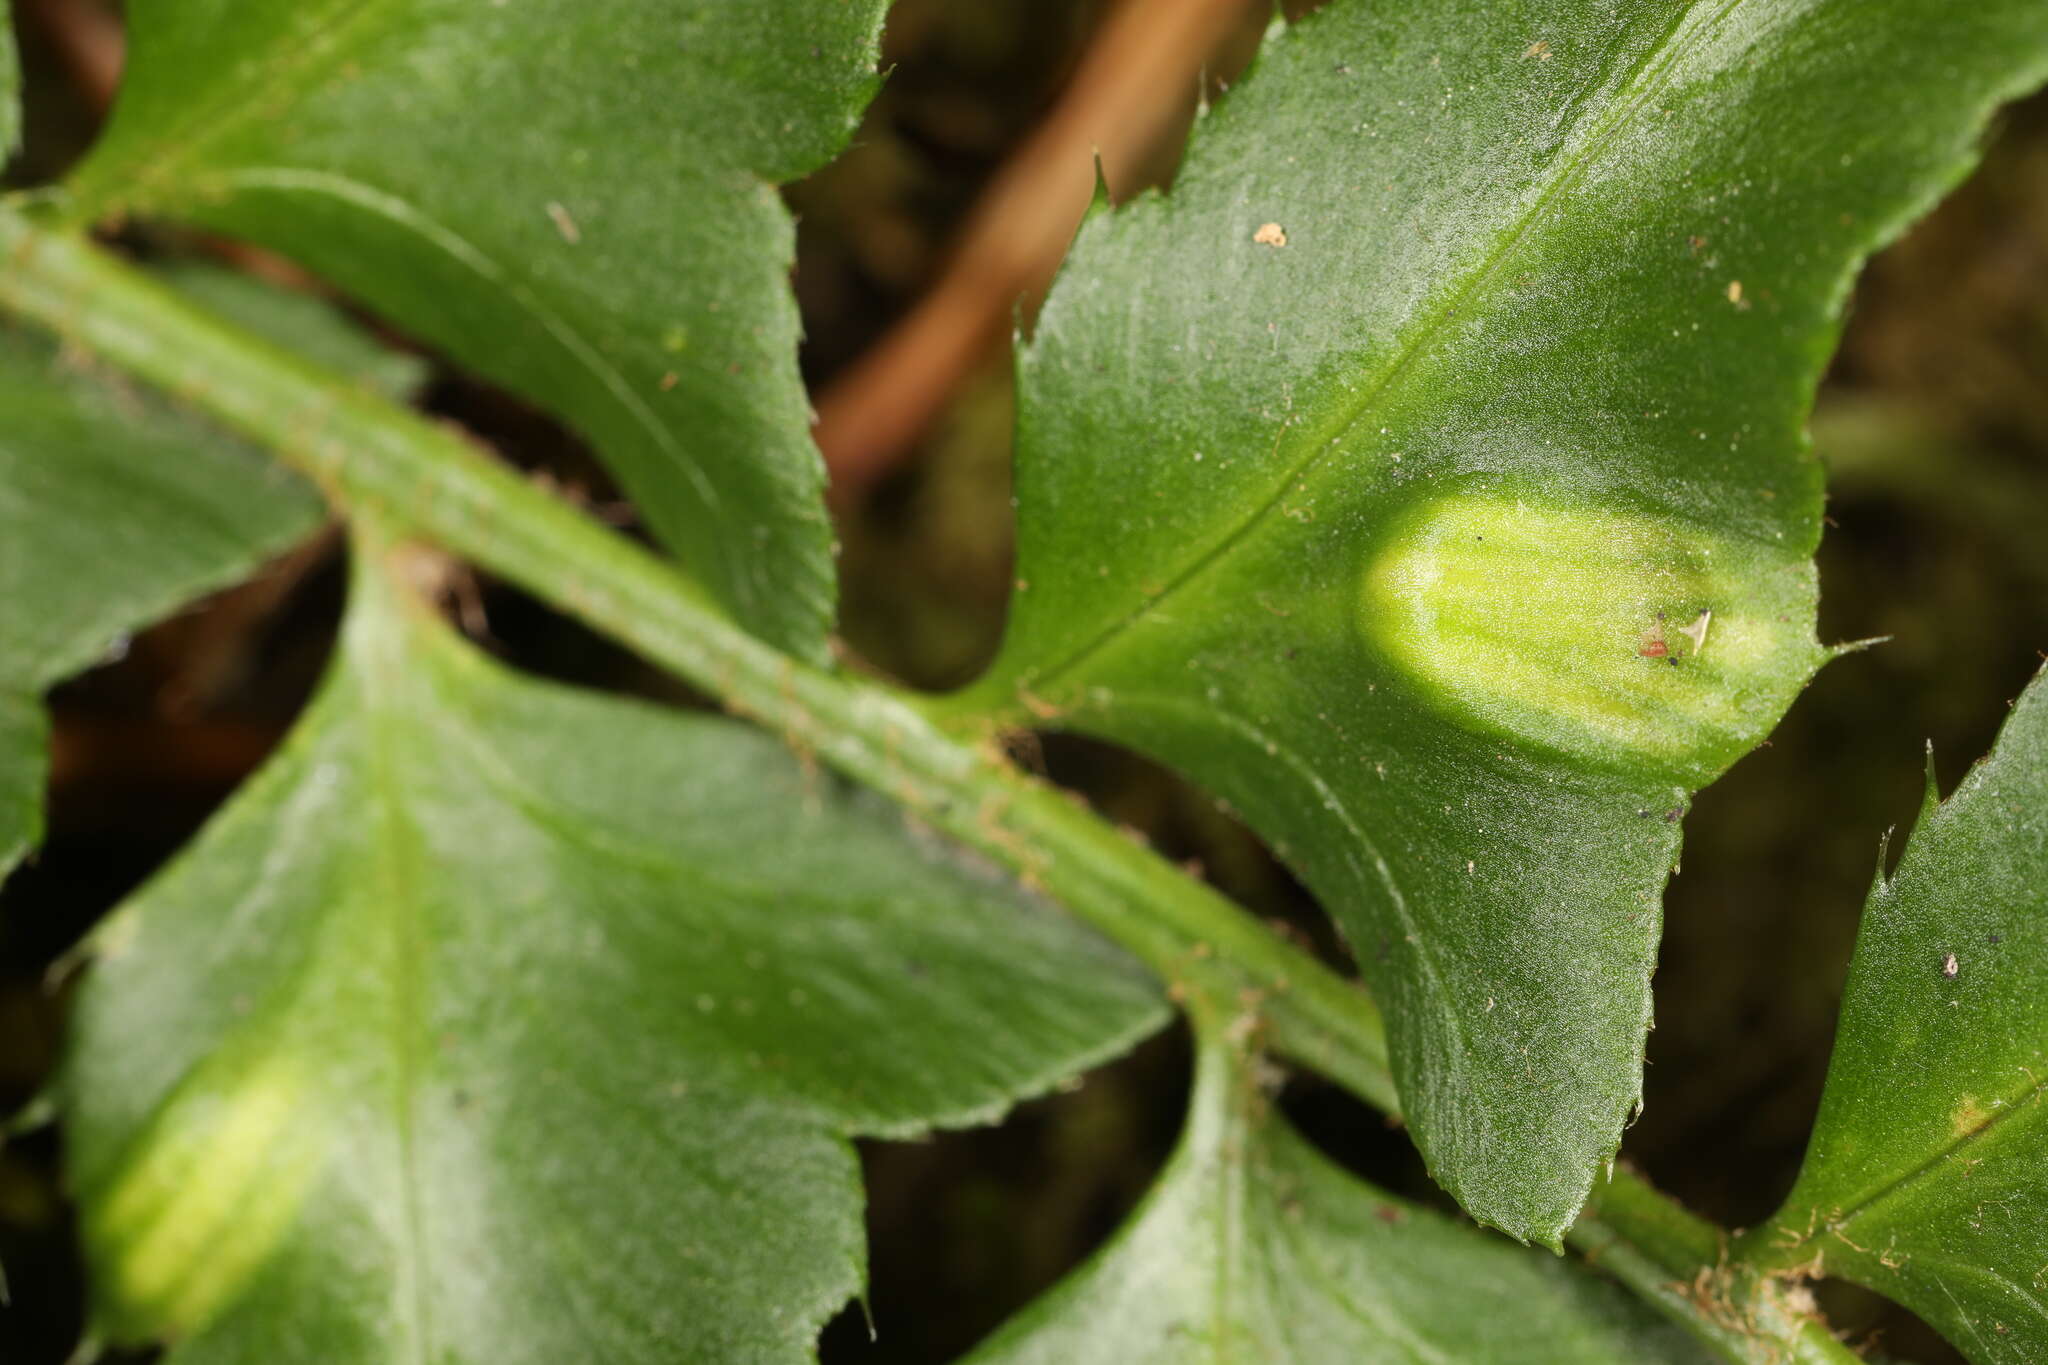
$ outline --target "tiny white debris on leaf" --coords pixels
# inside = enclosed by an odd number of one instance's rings
[[[581,239],[580,228],[563,205],[552,201],[546,205],[546,212],[565,242],[573,246],[579,243]]]
[[[1287,233],[1278,222],[1267,222],[1257,229],[1253,238],[1253,242],[1275,248],[1285,247],[1288,242]]]
[[[1957,955],[1952,952],[1945,954],[1941,967],[1941,973],[1944,978],[1953,980],[1958,976],[1960,968]]]
[[[1689,637],[1693,642],[1693,653],[1696,655],[1703,651],[1713,614],[1711,609],[1703,609],[1699,615],[1691,625],[1678,628],[1678,633]]]

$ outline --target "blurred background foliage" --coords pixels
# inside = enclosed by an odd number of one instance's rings
[[[1983,751],[2048,644],[2048,100],[2034,99],[1999,120],[1982,169],[1863,277],[1812,430],[1831,472],[1831,518],[1821,554],[1824,640],[1885,639],[1826,668],[1770,742],[1697,799],[1670,894],[1643,1113],[1623,1155],[1703,1214],[1735,1227],[1763,1218],[1790,1183],[1820,1091],[1843,974],[1883,831],[1912,821],[1928,742],[1945,791]],[[122,655],[58,692],[49,845],[0,895],[0,1114],[29,1106],[60,1045],[68,950],[90,924],[173,852],[279,740],[316,679],[339,611],[342,572],[332,539],[134,639]],[[867,1144],[873,1290],[826,1333],[830,1365],[916,1365],[949,1360],[1096,1247],[1143,1193],[1174,1139],[1188,1080],[1185,1039],[1171,1034],[995,1128],[913,1144]],[[801,220],[796,286],[808,330],[805,372],[820,392],[844,377],[943,275],[978,201],[1070,90],[1111,27],[1108,0],[898,0],[886,40],[887,82],[848,155],[788,195]],[[921,686],[945,688],[971,679],[997,643],[1010,579],[1010,368],[998,336],[885,469],[840,500],[845,647],[862,664]],[[1151,764],[1101,745],[1047,736],[1020,753],[1263,915],[1342,960],[1318,911],[1254,839],[1201,796]],[[59,1174],[62,1134],[38,1128],[0,1147],[0,1255],[12,1301],[0,1309],[0,1362],[63,1362],[79,1332],[84,1294]],[[22,25],[31,136],[9,179],[36,184],[60,174],[97,127],[119,35],[97,0],[28,0]],[[464,595],[462,616],[507,658],[550,676],[689,702],[688,694],[598,639],[486,581]],[[627,524],[599,470],[560,428],[502,395],[438,369],[423,402]],[[1235,4],[1187,79],[1151,93],[1163,131],[1137,140],[1110,178],[1119,197],[1168,180],[1200,88],[1213,96],[1248,59],[1266,19],[1258,5]],[[1301,1077],[1284,1102],[1317,1142],[1366,1177],[1419,1198],[1430,1191],[1406,1138],[1338,1091]],[[1934,1364],[1958,1358],[1912,1317],[1856,1290],[1824,1294],[1835,1323],[1882,1355]],[[145,255],[212,255],[305,287],[279,263],[215,243],[154,234],[127,239]],[[1005,318],[1018,282],[990,277]]]

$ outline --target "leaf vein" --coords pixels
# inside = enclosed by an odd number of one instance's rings
[[[1795,1248],[1812,1242],[1823,1230],[1833,1232],[1844,1229],[1937,1171],[1961,1152],[1982,1141],[2016,1115],[2029,1112],[2048,1094],[2048,1079],[2034,1079],[2014,1096],[2002,1102],[1985,1122],[1946,1147],[1940,1148],[1920,1164],[1895,1176],[1859,1199],[1847,1209],[1828,1220],[1824,1228],[1807,1234],[1791,1245]]]
[[[480,246],[401,198],[342,173],[285,167],[250,167],[212,177],[215,185],[324,195],[390,221],[438,249],[517,305],[589,373],[690,481],[693,490],[713,514],[723,511],[716,487],[618,369],[577,328],[518,281]]]
[[[1450,321],[1468,311],[1474,297],[1500,276],[1507,261],[1549,216],[1557,201],[1614,145],[1640,110],[1662,89],[1662,79],[1696,44],[1702,34],[1714,32],[1745,0],[1719,0],[1718,8],[1703,21],[1687,26],[1701,6],[1697,0],[1681,10],[1662,40],[1651,45],[1626,78],[1622,104],[1588,130],[1576,155],[1560,155],[1557,171],[1518,219],[1508,224],[1476,268],[1445,291],[1437,306],[1366,385],[1357,399],[1307,438],[1292,443],[1306,449],[1274,484],[1272,492],[1214,544],[1169,576],[1163,587],[1059,661],[1026,675],[1028,685],[1044,686],[1073,671],[1217,563],[1233,554],[1252,532],[1271,519],[1300,481],[1321,465],[1335,445],[1366,419],[1376,406],[1432,348]],[[1275,453],[1296,423],[1283,418],[1275,438]]]

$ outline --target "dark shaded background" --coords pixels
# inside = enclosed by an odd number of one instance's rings
[[[1912,820],[1929,739],[1945,791],[1986,747],[2048,641],[2048,104],[2038,99],[2002,119],[1982,172],[1866,275],[1814,425],[1833,476],[1830,527],[1821,553],[1823,639],[1891,638],[1828,667],[1770,742],[1697,800],[1670,897],[1643,1119],[1629,1132],[1624,1154],[1701,1213],[1735,1226],[1761,1219],[1789,1186],[1818,1097],[1841,983],[1882,831]],[[141,635],[123,658],[59,690],[50,842],[0,894],[0,1114],[25,1104],[50,1069],[62,1026],[63,988],[51,968],[87,927],[176,848],[279,739],[317,676],[339,608],[341,569],[329,549]],[[913,1144],[867,1144],[874,1291],[826,1333],[831,1365],[912,1365],[949,1360],[1097,1246],[1144,1191],[1174,1138],[1187,1082],[1186,1042],[1175,1033],[993,1129]],[[898,0],[887,47],[892,73],[851,153],[789,195],[802,217],[797,287],[808,329],[807,376],[822,384],[864,351],[928,284],[977,192],[1058,95],[1105,7],[1099,0]],[[997,641],[1009,579],[1008,364],[993,354],[906,463],[844,517],[844,635],[856,653],[909,682],[942,687],[970,678]],[[1253,839],[1160,769],[1102,745],[1048,738],[1042,763],[1175,856],[1197,858],[1227,893],[1331,946],[1314,906]],[[0,1150],[0,1253],[14,1301],[0,1312],[0,1362],[62,1362],[76,1339],[83,1293],[58,1172],[62,1135],[43,1129]],[[583,631],[486,582],[478,586],[495,647],[527,668],[578,681],[687,701],[680,689]],[[1406,1138],[1336,1090],[1300,1079],[1285,1103],[1326,1151],[1372,1179],[1421,1198],[1430,1194]],[[602,475],[559,429],[503,396],[441,372],[426,406],[475,427],[513,457],[608,497]],[[31,141],[14,179],[48,179],[89,139],[98,115],[40,29],[26,26]],[[1923,1365],[1960,1359],[1908,1315],[1855,1290],[1825,1294],[1836,1324]],[[1226,73],[1249,52],[1259,25],[1247,24],[1215,66]],[[148,253],[204,249],[205,245],[158,237],[132,243]],[[1162,180],[1176,156],[1171,138],[1155,157]]]

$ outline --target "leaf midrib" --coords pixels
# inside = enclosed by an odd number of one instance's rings
[[[1949,1145],[1939,1148],[1917,1165],[1900,1173],[1859,1198],[1853,1205],[1827,1220],[1824,1226],[1802,1236],[1792,1246],[1793,1250],[1810,1244],[1824,1233],[1837,1235],[1881,1205],[1886,1204],[1946,1167],[1960,1153],[1985,1140],[2016,1116],[2031,1113],[2048,1097],[2048,1076],[2032,1080],[2015,1095],[2000,1101],[1990,1118]]]
[[[257,65],[250,80],[224,80],[214,98],[195,103],[182,120],[156,138],[163,150],[117,179],[126,192],[100,197],[91,192],[96,182],[108,179],[105,164],[96,158],[88,161],[84,175],[71,186],[92,213],[150,205],[151,195],[202,151],[237,130],[270,105],[271,96],[300,76],[311,86],[318,83],[309,77],[348,52],[347,37],[403,0],[339,0],[318,12],[308,27],[308,36],[290,50]]]
[[[391,1009],[387,1020],[395,1070],[392,1099],[407,1250],[402,1262],[411,1309],[408,1358],[416,1365],[427,1365],[433,1340],[430,1293],[421,1263],[426,1254],[424,1194],[419,1167],[416,1110],[421,1071],[418,1043],[425,1036],[420,931],[419,827],[408,811],[404,770],[409,747],[402,734],[406,660],[381,640],[367,648],[357,666],[361,680],[361,718],[376,822],[377,873],[386,890]]]
[[[1043,687],[1074,671],[1216,563],[1228,557],[1279,508],[1296,485],[1329,458],[1335,444],[1357,427],[1424,356],[1428,355],[1450,322],[1468,311],[1472,300],[1501,274],[1502,266],[1548,217],[1555,203],[1601,158],[1646,103],[1662,89],[1661,79],[1702,35],[1716,31],[1745,0],[1720,0],[1718,9],[1704,21],[1688,25],[1702,3],[1697,0],[1680,10],[1663,37],[1649,47],[1622,83],[1621,91],[1582,141],[1582,155],[1560,154],[1555,175],[1518,219],[1510,223],[1477,267],[1446,293],[1405,344],[1398,347],[1375,378],[1363,385],[1354,403],[1339,406],[1336,415],[1307,439],[1291,443],[1304,451],[1273,484],[1272,491],[1216,543],[1170,575],[1164,586],[1056,663],[1023,675],[1026,686]],[[1290,428],[1290,419],[1283,419],[1276,446]]]

